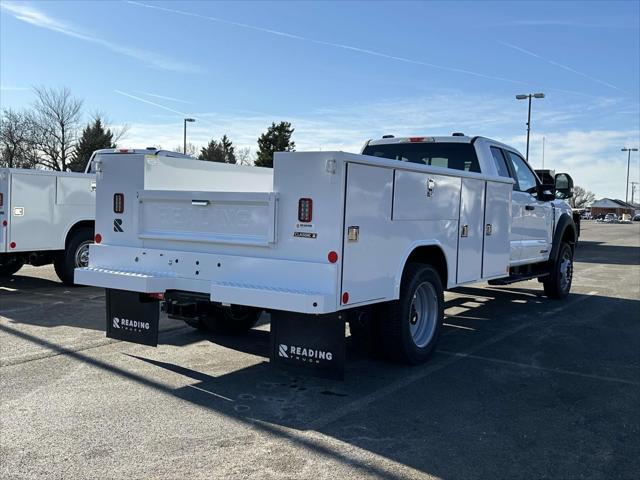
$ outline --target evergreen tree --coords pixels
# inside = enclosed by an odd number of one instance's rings
[[[212,139],[206,147],[202,147],[201,152],[198,158],[201,160],[234,164],[236,163],[235,148],[229,138],[224,134],[220,141]]]
[[[294,131],[291,127],[291,123],[282,121],[278,124],[272,123],[265,133],[262,134],[258,140],[258,149],[255,164],[257,166],[273,168],[273,156],[274,152],[282,152],[295,151],[295,143],[291,141],[291,137]]]
[[[115,147],[113,132],[109,129],[105,130],[100,117],[96,117],[93,122],[88,123],[86,127],[83,129],[82,134],[75,148],[72,159],[67,166],[73,171],[83,172],[88,161],[94,151],[99,149]]]

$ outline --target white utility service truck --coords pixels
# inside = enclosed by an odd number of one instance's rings
[[[413,364],[425,361],[436,345],[443,318],[443,290],[484,280],[504,284],[538,277],[548,297],[565,298],[571,286],[576,232],[569,205],[563,199],[572,196],[572,179],[566,174],[555,175],[555,185],[544,185],[516,149],[489,139],[455,134],[450,137],[385,138],[367,142],[360,155],[340,152],[302,152],[276,153],[272,169],[189,161],[159,156],[102,155],[95,162],[97,177],[96,243],[90,247],[89,266],[75,271],[79,283],[107,288],[107,336],[156,346],[159,301],[168,314],[192,325],[238,332],[251,328],[263,310],[271,313],[272,361],[321,369],[339,376],[344,358],[344,321],[350,321],[352,336],[363,338],[375,334],[388,358]]]
[[[36,170],[2,168],[0,172],[0,277],[13,275],[25,264],[39,266],[53,263],[58,276],[65,284],[73,285],[74,268],[88,265],[89,244],[93,241],[95,198],[95,176],[90,174]]]

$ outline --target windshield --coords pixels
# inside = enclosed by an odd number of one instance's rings
[[[419,143],[399,143],[375,145],[368,145],[363,151],[364,155],[386,158],[408,162],[479,173],[480,169],[478,159],[473,145],[466,143],[443,142],[433,143],[421,142]]]

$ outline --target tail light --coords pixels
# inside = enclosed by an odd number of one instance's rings
[[[308,223],[312,221],[313,202],[311,198],[300,198],[298,206],[298,220],[301,222]]]
[[[102,239],[102,237],[100,233],[96,233],[94,238],[94,242],[97,244],[101,243]]]
[[[4,194],[2,193],[0,193],[0,207],[2,207],[4,202]]]
[[[114,213],[121,214],[124,212],[124,194],[122,193],[115,193],[113,199],[113,207]]]

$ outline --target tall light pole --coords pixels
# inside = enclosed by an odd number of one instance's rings
[[[634,204],[634,200],[636,187],[639,183],[640,182],[632,182],[634,181],[630,182],[632,186],[631,204]]]
[[[628,188],[629,182],[630,162],[630,155],[632,151],[638,151],[638,148],[629,148],[625,147],[620,150],[624,152],[628,152],[628,164],[627,168],[626,185],[625,202],[628,202]]]
[[[528,99],[528,104],[527,137],[526,155],[526,159],[528,162],[529,146],[530,129],[531,119],[531,108],[532,98],[536,98],[541,99],[545,97],[544,93],[536,93],[532,94],[522,94],[516,95],[516,100],[523,100]]]
[[[186,126],[187,122],[193,122],[197,121],[193,118],[185,118],[184,121],[183,140],[183,154],[186,154],[186,144],[187,146],[186,137]]]

